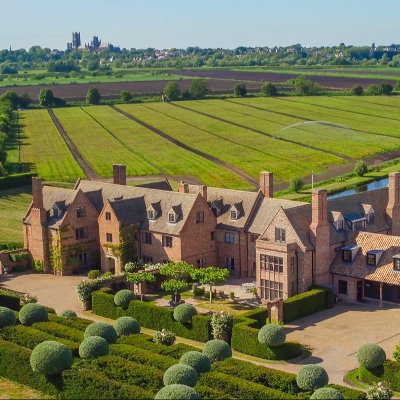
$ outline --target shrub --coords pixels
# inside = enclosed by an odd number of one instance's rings
[[[33,328],[60,338],[66,339],[69,341],[73,341],[79,343],[84,339],[84,335],[83,331],[75,329],[71,327],[60,324],[52,321],[46,322],[38,322],[33,324],[32,327]]]
[[[156,331],[153,338],[154,342],[157,343],[169,346],[173,345],[176,339],[175,335],[171,332],[164,329],[160,332],[161,331]]]
[[[362,160],[359,160],[356,164],[354,169],[354,173],[356,173],[356,175],[362,177],[366,173],[368,172],[368,168],[366,162]]]
[[[30,360],[30,364],[34,372],[45,375],[59,375],[63,371],[72,367],[73,361],[73,357],[69,348],[62,344],[56,341],[45,341],[36,346],[31,355]]]
[[[245,84],[236,84],[234,87],[234,95],[238,97],[242,97],[246,96],[247,92],[247,88]]]
[[[169,385],[163,388],[155,395],[154,399],[159,400],[201,400],[202,397],[191,387],[181,384],[172,384],[174,385]]]
[[[114,301],[115,305],[120,307],[127,308],[132,300],[135,300],[136,298],[135,294],[132,291],[127,289],[124,289],[117,292],[114,297]]]
[[[211,369],[211,362],[209,358],[200,352],[196,351],[191,351],[187,353],[186,353],[180,358],[179,363],[182,364],[188,365],[196,370],[198,374],[205,372],[209,372]]]
[[[193,315],[197,315],[197,311],[195,307],[193,305],[184,303],[186,304],[181,304],[176,307],[174,311],[174,319],[178,322],[182,323],[183,324],[191,323]]]
[[[103,338],[98,336],[91,336],[86,338],[82,342],[79,347],[79,354],[81,358],[86,359],[91,359],[99,357],[109,355],[109,345],[107,341]]]
[[[13,311],[14,310],[8,309],[10,308],[2,307],[0,305],[0,328],[6,327],[7,326],[11,326],[15,325],[16,321],[16,317]]]
[[[184,384],[188,386],[194,387],[199,379],[198,374],[195,369],[188,365],[182,364],[176,364],[167,369],[164,374],[163,379],[164,385],[166,386],[174,384]]]
[[[90,270],[88,274],[88,278],[91,279],[96,279],[100,277],[100,271],[98,270]]]
[[[1,290],[0,291],[0,306],[9,308],[10,309],[15,311],[19,311],[20,309],[20,299],[18,296],[14,295],[11,293]]]
[[[106,272],[101,276],[104,278],[105,278],[109,277],[113,275],[112,272],[108,271]]]
[[[136,334],[140,333],[141,328],[140,325],[137,320],[131,317],[125,316],[123,317],[118,318],[114,324],[114,328],[116,331],[118,336],[122,336]]]
[[[205,294],[205,289],[201,287],[195,287],[193,290],[193,295],[197,297],[202,296]]]
[[[10,258],[15,262],[20,262],[28,259],[29,255],[29,253],[27,252],[21,252],[17,253],[12,253],[10,254]]]
[[[77,317],[77,314],[72,310],[67,309],[62,311],[61,310],[60,317],[65,318],[70,318]]]
[[[371,369],[376,368],[382,365],[386,359],[386,354],[384,350],[379,346],[375,344],[371,343],[372,344],[366,344],[361,347],[358,351],[356,357],[358,363],[367,369]]]
[[[261,88],[261,92],[266,96],[270,96],[272,97],[277,95],[277,89],[275,85],[274,86],[271,82],[267,82],[263,84]]]
[[[369,399],[390,400],[391,399],[393,395],[393,391],[390,389],[389,385],[385,382],[377,382],[379,383],[374,382],[372,386],[368,389],[367,394],[367,399]]]
[[[213,313],[211,321],[212,330],[212,334],[214,339],[223,339],[223,334],[227,332],[230,336],[231,334],[234,321],[234,317],[230,314],[222,311],[219,313]]]
[[[329,387],[323,387],[318,389],[314,392],[310,398],[310,400],[344,400],[344,398],[342,394],[337,390]]]
[[[329,379],[327,374],[325,370],[321,367],[317,365],[310,364],[304,366],[299,369],[297,376],[296,381],[299,387],[304,390],[309,391],[313,391],[324,386],[328,384]]]
[[[398,391],[400,390],[400,364],[397,362],[389,360],[386,360],[380,367],[368,369],[362,366],[359,367],[359,376],[362,382],[364,382],[370,385],[375,382],[379,382],[383,381],[388,382],[393,390]]]
[[[19,319],[22,324],[28,326],[36,322],[43,322],[48,321],[48,314],[46,308],[36,303],[28,303],[22,307],[19,313]]]
[[[271,347],[275,347],[283,345],[286,339],[286,334],[282,326],[275,324],[268,324],[261,328],[258,333],[258,341],[262,344]]]
[[[296,192],[296,193],[300,191],[303,188],[304,182],[302,178],[298,176],[294,176],[290,178],[290,190],[292,190]]]
[[[207,356],[210,360],[213,363],[217,361],[222,361],[227,358],[232,357],[232,350],[230,346],[224,341],[219,339],[215,339],[207,342],[204,346],[203,350],[203,354]]]
[[[355,389],[339,385],[334,384],[330,384],[324,387],[328,387],[333,388],[340,392],[345,399],[352,400],[364,400],[366,399],[365,392]]]
[[[362,86],[360,85],[357,85],[353,86],[350,90],[351,94],[354,95],[361,96],[364,92],[364,90]]]
[[[95,322],[91,324],[85,329],[84,336],[84,337],[99,336],[105,339],[108,343],[112,343],[116,342],[117,338],[117,333],[113,327],[113,326],[103,322]]]
[[[287,323],[292,321],[312,314],[318,311],[325,309],[325,291],[317,289],[313,289],[313,290],[302,293],[298,295],[293,296],[283,301],[283,314],[284,322]]]

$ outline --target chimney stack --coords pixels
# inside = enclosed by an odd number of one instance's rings
[[[42,209],[43,207],[43,190],[42,179],[36,177],[32,177],[32,187],[33,203],[33,207],[35,208]]]
[[[122,164],[113,164],[113,183],[115,184],[122,185],[126,185],[126,165]]]
[[[199,185],[199,192],[205,201],[207,201],[207,186],[205,185]]]
[[[260,185],[260,189],[264,196],[264,197],[269,198],[273,198],[273,174],[272,172],[262,171],[259,176]]]
[[[389,173],[388,196],[388,204],[386,210],[387,217],[389,222],[391,226],[391,234],[396,236],[400,236],[400,172],[393,172]]]
[[[181,181],[178,188],[178,192],[183,193],[189,193],[189,184],[183,181]]]

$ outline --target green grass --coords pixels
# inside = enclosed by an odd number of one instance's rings
[[[32,200],[31,191],[31,187],[21,187],[17,188],[0,191],[0,242],[4,243],[15,242],[23,242],[22,218],[24,217],[27,212]]]
[[[20,112],[19,120],[21,136],[21,160],[23,167],[23,172],[35,172],[42,178],[46,180],[67,181],[74,181],[79,177],[85,177],[84,173],[70,152],[65,142],[58,131],[47,111],[48,110],[32,110]]]
[[[4,378],[0,377],[0,399],[47,399],[52,398],[44,394],[32,389],[27,386],[20,384]]]
[[[18,113],[13,111],[12,130],[8,135],[5,141],[5,149],[7,152],[7,160],[5,166],[9,174],[14,174],[19,172],[19,157],[18,134]]]

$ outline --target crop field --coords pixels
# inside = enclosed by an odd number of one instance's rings
[[[66,144],[62,138],[46,110],[36,110],[34,111],[24,111],[19,113],[19,119],[21,135],[21,161],[23,168],[23,172],[27,172],[31,171],[35,172],[44,179],[58,181],[74,181],[79,177],[85,177],[84,173],[70,152]]]

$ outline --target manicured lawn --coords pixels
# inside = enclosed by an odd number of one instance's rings
[[[49,115],[47,110],[21,111],[19,120],[21,132],[21,161],[23,165],[23,172],[34,171],[42,178],[46,180],[67,181],[73,182],[79,177],[85,178],[84,173],[72,155]]]
[[[50,399],[51,397],[32,389],[27,386],[20,384],[4,378],[0,378],[0,399]]]

